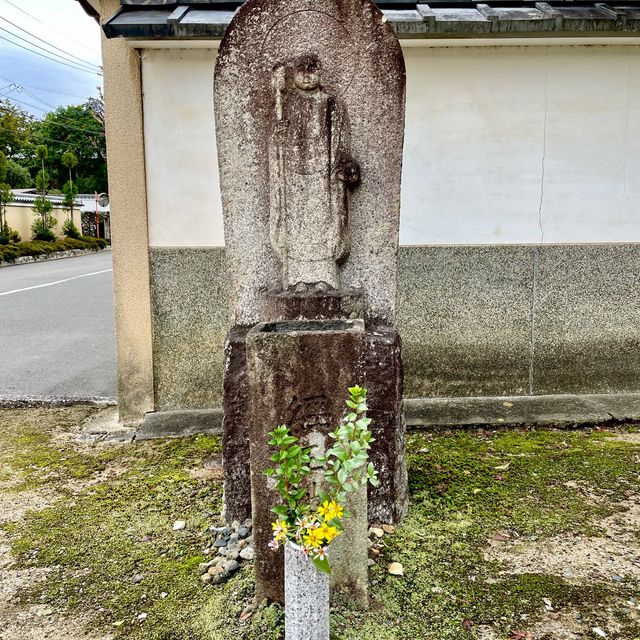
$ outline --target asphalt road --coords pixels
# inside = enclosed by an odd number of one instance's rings
[[[84,256],[46,262],[17,265],[0,268],[0,397],[24,396],[116,397],[116,367],[111,252],[101,252]]]

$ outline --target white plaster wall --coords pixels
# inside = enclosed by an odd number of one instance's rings
[[[537,46],[533,47],[405,48],[407,68],[407,113],[401,227],[402,244],[468,244],[640,242],[640,46]]]
[[[640,46],[539,46],[405,47],[407,68],[407,114],[400,239],[402,244],[499,244],[640,242],[640,87]],[[222,246],[224,242],[213,115],[212,79],[216,49],[147,49],[142,52],[149,225],[150,246]]]
[[[158,49],[142,51],[142,73],[149,243],[150,246],[224,246],[223,218],[219,186],[213,103],[213,73],[216,51],[212,49]]]

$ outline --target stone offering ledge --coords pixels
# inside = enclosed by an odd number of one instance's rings
[[[491,4],[480,3],[436,2],[428,4],[415,4],[392,2],[378,3],[400,38],[469,37],[522,35],[535,36],[561,35],[600,36],[604,34],[627,35],[640,35],[640,2],[611,5],[599,2],[574,3],[570,2],[535,2],[525,3],[496,1]],[[241,2],[218,2],[214,0],[187,0],[179,4],[165,0],[122,0],[122,9],[103,26],[107,38],[121,37],[139,39],[164,39],[177,40],[200,39],[221,39]]]

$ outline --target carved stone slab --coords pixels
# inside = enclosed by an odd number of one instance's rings
[[[318,280],[335,280],[330,285],[363,290],[366,319],[392,324],[396,297],[396,265],[400,204],[400,186],[404,127],[405,71],[401,48],[388,20],[370,0],[248,0],[237,13],[222,41],[215,70],[214,101],[227,256],[234,285],[236,324],[251,325],[266,318],[263,293],[283,281],[282,241],[274,242],[270,213],[274,208],[274,182],[273,158],[274,114],[288,113],[278,100],[289,91],[273,80],[277,70],[307,56],[317,59],[321,75],[321,99],[317,100],[316,113],[334,113],[332,130],[345,130],[341,122],[348,120],[350,168],[360,173],[347,188],[350,248],[341,245],[335,252],[339,273]],[[297,256],[307,261],[314,252],[308,248],[326,240],[332,247],[337,243],[323,235],[316,216],[306,235],[295,225],[289,230],[296,243]],[[313,145],[302,157],[312,165],[326,145],[310,120],[304,121]],[[302,186],[310,195],[310,216],[324,212],[328,199],[316,183]],[[306,268],[300,269],[302,281],[315,281]],[[293,140],[290,148],[297,148],[305,141]],[[336,225],[327,224],[327,237]],[[297,198],[297,211],[304,198]]]
[[[268,444],[268,433],[280,424],[287,424],[303,446],[313,448],[321,455],[333,444],[327,435],[335,429],[346,410],[345,401],[347,388],[363,378],[362,359],[364,344],[364,323],[360,320],[326,320],[278,322],[259,324],[248,332],[246,345],[250,453],[251,495],[254,543],[256,551],[255,566],[256,598],[283,602],[284,592],[283,579],[284,573],[282,549],[276,553],[267,547],[272,538],[271,524],[275,517],[269,509],[280,502],[274,480],[263,475],[266,468],[275,466],[270,457],[275,452]],[[334,586],[350,591],[351,597],[365,604],[367,583],[367,502],[364,492],[360,502],[348,505],[353,517],[345,521],[346,532],[330,546],[337,548],[336,563],[342,565],[334,577],[340,582]],[[339,549],[344,543],[348,548]]]

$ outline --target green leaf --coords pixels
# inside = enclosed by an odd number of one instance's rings
[[[287,517],[288,513],[288,507],[285,505],[277,505],[271,509],[272,512],[283,517]]]
[[[316,558],[312,558],[314,565],[320,570],[327,574],[331,575],[332,571],[328,560],[326,556],[322,559]]]

